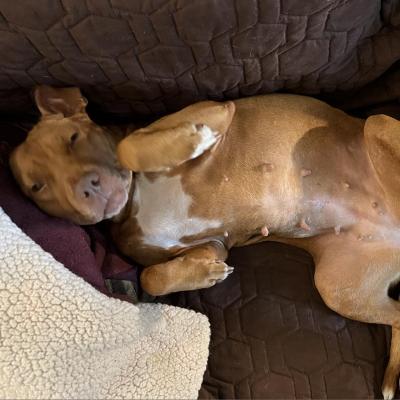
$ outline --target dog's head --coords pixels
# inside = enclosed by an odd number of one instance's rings
[[[103,128],[91,121],[85,111],[86,101],[77,88],[58,89],[42,86],[35,90],[35,102],[41,113],[42,117],[29,133],[26,140],[12,152],[10,159],[10,165],[13,173],[25,194],[36,202],[40,208],[52,215],[65,218],[81,225],[93,224],[118,215],[126,204],[132,177],[131,173],[119,165],[116,155],[116,142],[112,135]]]

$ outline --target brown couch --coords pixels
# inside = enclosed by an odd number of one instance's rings
[[[5,161],[9,148],[19,141],[37,116],[29,94],[35,84],[70,85],[80,86],[90,101],[90,112],[96,120],[118,122],[164,114],[201,99],[227,99],[281,90],[318,96],[357,115],[384,112],[400,118],[400,2],[396,0],[117,0],[0,0],[0,151]],[[233,250],[229,263],[236,267],[234,274],[223,283],[211,289],[173,295],[158,300],[198,310],[209,316],[213,328],[208,367],[200,394],[200,398],[380,398],[380,385],[388,352],[389,334],[384,327],[358,323],[338,316],[324,306],[313,284],[313,265],[310,256],[301,250],[278,244],[270,243]],[[6,162],[0,163],[0,206],[32,237],[69,268],[103,291],[123,292],[122,297],[128,300],[141,293],[137,283],[137,268],[115,250],[102,227],[84,229],[46,216],[20,194],[7,171]],[[105,286],[103,278],[112,278],[112,285]]]

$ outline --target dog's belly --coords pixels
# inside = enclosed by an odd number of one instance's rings
[[[373,219],[385,210],[380,208],[384,201],[379,195],[379,189],[373,182],[370,162],[363,148],[362,122],[340,114],[327,118],[333,111],[329,109],[320,112],[317,117],[310,117],[309,110],[319,105],[314,103],[298,111],[298,103],[292,105],[285,118],[281,118],[282,111],[277,97],[273,97],[269,103],[263,106],[255,116],[253,107],[237,104],[238,122],[234,123],[223,141],[212,151],[171,171],[175,174],[136,174],[133,212],[126,224],[138,227],[130,235],[137,244],[127,254],[134,258],[136,249],[150,253],[158,249],[168,252],[170,257],[183,249],[214,239],[223,240],[227,248],[248,243],[249,239],[266,233],[280,237],[295,238],[312,237],[328,231],[347,229],[361,219]]]
[[[163,249],[182,248],[189,246],[188,241],[184,239],[197,236],[201,237],[202,233],[220,229],[222,225],[222,220],[201,218],[191,214],[192,198],[184,192],[181,182],[181,177],[177,175],[170,177],[164,175],[156,177],[153,181],[143,174],[138,174],[136,180],[136,188],[133,201],[137,206],[136,222],[141,232],[141,240],[142,244],[152,247],[158,247]]]
[[[266,191],[262,195],[262,190],[256,191],[260,197],[254,197],[250,189],[239,198],[232,196],[228,197],[216,188],[209,195],[209,204],[200,195],[204,195],[202,190],[189,194],[184,192],[180,175],[169,176],[161,175],[151,178],[142,173],[136,176],[136,185],[133,202],[137,211],[131,223],[137,226],[139,234],[134,236],[141,249],[148,248],[148,252],[161,249],[174,254],[183,249],[214,240],[223,241],[228,248],[246,243],[252,237],[265,233],[265,226],[269,233],[278,236],[292,238],[312,237],[328,230],[341,229],[353,224],[356,220],[355,214],[335,199],[319,197],[306,200],[302,196],[302,192],[297,192],[295,184],[286,191],[270,190],[274,185],[266,185]],[[208,205],[206,215],[197,211],[194,205],[199,203]]]

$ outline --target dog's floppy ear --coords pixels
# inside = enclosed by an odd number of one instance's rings
[[[153,172],[166,170],[178,166],[187,161],[198,157],[214,146],[227,131],[232,121],[235,110],[234,102],[219,103],[210,101],[206,101],[189,106],[178,112],[164,117],[145,128],[132,133],[119,143],[117,152],[120,163],[126,168],[136,172]]]
[[[35,102],[43,117],[45,117],[58,114],[67,117],[71,116],[75,114],[84,112],[87,102],[78,88],[55,88],[43,85],[35,88],[34,95]]]
[[[364,128],[365,141],[370,158],[389,203],[392,210],[396,215],[400,216],[400,121],[385,115],[375,115],[367,118]]]

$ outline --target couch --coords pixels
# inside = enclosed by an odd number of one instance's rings
[[[102,292],[126,301],[158,301],[199,311],[208,316],[211,324],[210,355],[199,398],[380,398],[380,387],[390,344],[390,334],[386,327],[355,322],[339,316],[324,305],[313,284],[313,261],[306,252],[286,245],[269,243],[232,250],[229,262],[236,270],[226,281],[210,289],[171,295],[156,300],[143,293],[138,282],[140,267],[120,254],[108,238],[106,225],[84,228],[47,216],[21,195],[7,169],[7,154],[24,136],[38,116],[30,95],[33,85],[80,86],[89,101],[89,114],[100,123],[123,123],[137,120],[148,121],[202,99],[222,100],[279,91],[316,96],[357,116],[385,113],[400,119],[400,2],[395,0],[220,0],[50,0],[0,0],[0,201],[0,205],[20,228],[68,268]]]

